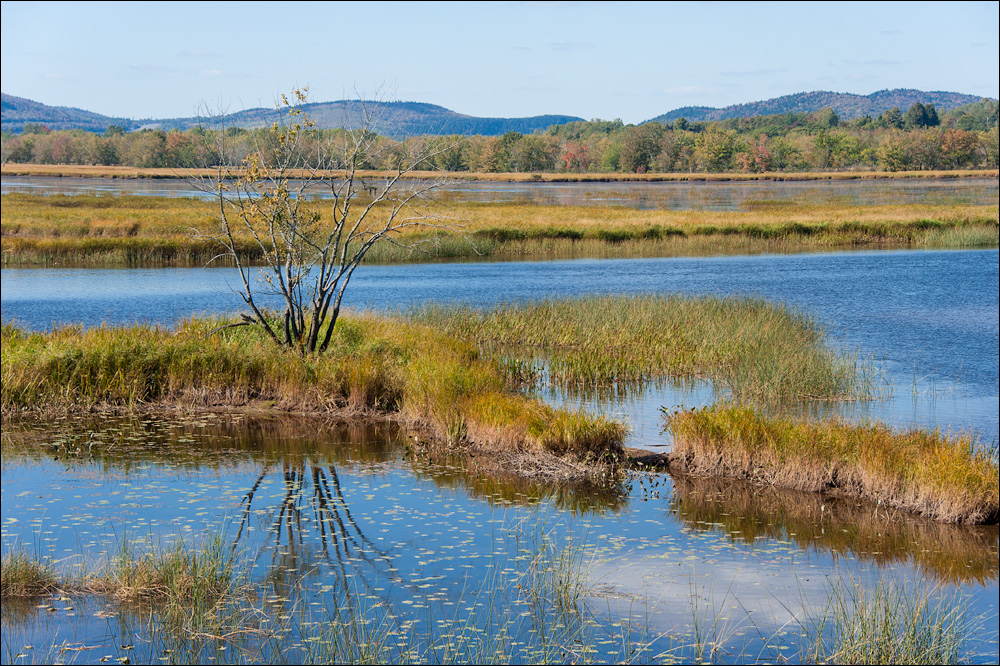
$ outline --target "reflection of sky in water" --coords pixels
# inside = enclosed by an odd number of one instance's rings
[[[320,428],[310,436],[308,425],[285,437],[280,432],[231,431],[225,426],[162,424],[150,421],[136,424],[108,422],[95,430],[98,447],[140,447],[133,455],[108,452],[72,454],[49,446],[21,448],[5,443],[2,490],[2,538],[5,552],[16,545],[50,556],[68,570],[78,563],[91,571],[122,541],[166,543],[179,538],[192,545],[219,531],[230,541],[240,529],[247,493],[260,478],[239,543],[254,563],[255,577],[280,587],[305,574],[307,603],[321,603],[345,580],[356,593],[387,601],[403,616],[419,623],[436,614],[451,614],[475,600],[485,577],[517,582],[519,548],[529,547],[534,529],[560,543],[582,544],[582,561],[598,593],[588,603],[598,616],[645,618],[652,632],[690,633],[693,594],[705,618],[724,616],[733,628],[748,629],[747,616],[766,635],[802,610],[803,601],[822,608],[829,583],[840,576],[873,581],[885,575],[937,585],[935,570],[911,561],[908,553],[947,548],[944,562],[975,556],[969,566],[986,568],[981,584],[975,577],[959,589],[970,596],[976,613],[992,613],[991,636],[996,634],[997,593],[996,531],[974,532],[917,523],[900,533],[907,549],[888,560],[866,552],[871,537],[836,534],[835,540],[802,542],[798,533],[815,526],[771,514],[769,531],[746,540],[729,516],[762,512],[733,503],[702,503],[701,498],[715,492],[694,485],[677,495],[668,477],[652,475],[633,478],[627,505],[579,513],[559,508],[549,499],[480,491],[459,469],[405,462],[388,435],[359,448],[334,430]],[[314,485],[310,472],[319,469],[338,490],[329,492],[344,529],[332,525],[325,535],[313,507]],[[35,631],[94,637],[119,630],[81,610],[77,618],[49,624],[48,616]],[[286,506],[288,472],[304,470],[302,495]],[[273,529],[284,506],[301,510],[290,531]],[[864,520],[829,524],[824,530],[856,529]],[[911,519],[899,515],[881,528],[892,532]],[[68,439],[67,449],[86,446],[86,436]],[[43,428],[43,445],[56,439]],[[664,638],[657,648],[665,650],[675,644]]]
[[[446,183],[432,193],[432,198],[482,202],[525,202],[551,205],[598,206],[610,205],[646,209],[691,210],[740,210],[744,204],[754,202],[793,202],[813,204],[884,205],[911,203],[996,205],[998,193],[997,179],[982,179],[940,179],[774,182],[680,182],[640,183],[616,182],[567,183],[519,183],[460,181]],[[0,183],[0,193],[21,192],[25,193],[70,194],[97,193],[176,197],[206,196],[185,180],[4,177]]]

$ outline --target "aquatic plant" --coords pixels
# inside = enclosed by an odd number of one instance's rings
[[[557,409],[510,391],[495,365],[480,356],[475,347],[427,326],[372,314],[357,314],[343,318],[326,353],[306,356],[273,347],[263,335],[244,329],[227,329],[210,336],[230,320],[190,319],[173,331],[154,327],[95,328],[63,327],[48,333],[28,333],[8,323],[2,327],[2,405],[5,415],[49,410],[84,411],[96,408],[134,410],[153,403],[207,407],[218,403],[231,407],[265,404],[277,409],[325,413],[391,415],[426,427],[445,443],[451,430],[452,442],[499,448],[542,451],[612,462],[620,458],[626,429],[622,423],[578,410]]]
[[[838,419],[813,422],[765,415],[750,407],[730,404],[717,404],[706,408],[667,414],[667,425],[674,435],[675,465],[688,472],[749,480],[761,484],[811,491],[835,490],[889,507],[917,512],[940,521],[959,523],[996,523],[1000,504],[1000,483],[996,451],[978,447],[970,435],[948,436],[936,431],[897,431],[878,423],[849,424]]]
[[[505,203],[478,203],[443,200],[427,202],[427,210],[450,224],[444,229],[401,228],[401,244],[375,244],[365,256],[366,263],[388,263],[491,257],[496,259],[700,255],[871,247],[995,247],[998,242],[998,209],[996,205],[889,204],[865,206],[794,201],[751,206],[739,211],[694,211],[642,210],[620,207],[543,205],[525,202]],[[2,195],[0,252],[4,266],[62,265],[93,266],[235,265],[232,257],[219,257],[218,247],[203,236],[211,226],[212,205],[200,199],[122,195],[40,195],[12,193]],[[260,266],[267,259],[250,234],[237,230],[231,243],[240,261]],[[334,224],[319,202],[306,205],[307,212],[318,215],[319,226]]]
[[[967,660],[967,644],[977,625],[977,620],[971,616],[968,606],[957,594],[942,594],[931,586],[897,581],[883,577],[870,586],[855,580],[836,579],[831,585],[828,605],[802,623],[806,639],[805,656],[816,663],[861,664],[957,664]]]
[[[29,597],[40,596],[56,588],[56,578],[53,566],[49,563],[38,560],[21,551],[12,551],[4,554],[0,560],[0,596],[5,598],[12,597]]]
[[[879,390],[867,365],[849,356],[839,356],[829,349],[817,324],[806,314],[756,298],[670,295],[614,296],[584,297],[500,305],[487,309],[430,304],[409,312],[408,317],[475,344],[504,370],[508,380],[519,386],[547,380],[571,392],[604,385],[631,386],[666,376],[707,376],[739,399],[766,404],[794,399],[869,398]],[[540,369],[508,361],[512,359],[536,358]]]

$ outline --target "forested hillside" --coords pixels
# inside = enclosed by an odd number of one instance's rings
[[[907,109],[916,103],[931,104],[941,111],[980,101],[980,97],[949,92],[934,91],[930,92],[911,89],[881,90],[869,95],[861,95],[824,91],[804,92],[761,101],[718,108],[700,106],[684,107],[650,119],[657,122],[668,123],[681,118],[691,121],[716,121],[736,118],[791,113],[811,113],[828,107],[842,120],[852,120],[867,116],[877,116],[893,108]]]

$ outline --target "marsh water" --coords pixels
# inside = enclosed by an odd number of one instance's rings
[[[448,200],[482,202],[522,202],[552,205],[597,206],[620,206],[643,209],[692,210],[738,210],[755,202],[794,202],[816,204],[877,205],[911,203],[988,205],[996,203],[1000,186],[996,178],[773,182],[648,182],[520,183],[473,181],[444,182],[431,192],[431,197]],[[124,194],[175,197],[205,196],[184,179],[125,179],[5,177],[0,182],[0,193],[19,192],[41,194]],[[323,192],[317,190],[312,195],[322,198]]]
[[[63,594],[24,605],[4,601],[2,662],[131,660],[138,661],[314,660],[332,620],[375,624],[390,616],[400,636],[426,635],[458,618],[473,634],[498,636],[510,661],[696,660],[704,640],[726,645],[715,661],[778,660],[800,648],[801,623],[822,613],[838,584],[892,580],[949,600],[958,597],[980,625],[968,647],[970,661],[997,662],[1000,541],[997,529],[942,525],[850,500],[754,488],[739,483],[648,474],[596,487],[483,475],[467,462],[426,455],[409,434],[391,425],[362,426],[290,419],[194,414],[175,418],[77,419],[4,426],[1,536],[5,553],[21,549],[51,558],[64,571],[94,571],[128,543],[141,550],[178,542],[195,545],[218,539],[236,552],[255,584],[255,596],[240,603],[260,611],[255,628],[280,626],[278,641],[260,645],[251,631],[234,640],[202,635],[174,645],[157,629],[167,621],[145,604]],[[740,257],[367,266],[357,272],[348,297],[354,308],[386,310],[438,300],[473,304],[602,293],[750,294],[800,307],[818,320],[833,348],[869,360],[885,390],[877,402],[799,406],[804,412],[974,433],[986,447],[998,439],[998,305],[1000,254],[990,251],[896,251]],[[39,331],[67,323],[91,326],[142,321],[169,326],[188,315],[239,311],[230,269],[76,270],[2,270],[2,319]],[[705,381],[666,381],[615,395],[573,395],[543,386],[536,391],[546,400],[578,403],[631,421],[630,445],[661,450],[668,445],[658,408],[709,404],[725,393]],[[567,557],[587,580],[587,592],[570,614],[545,606],[530,591],[540,563]],[[539,632],[585,632],[591,653],[550,653]]]
[[[915,426],[976,433],[986,444],[998,440],[998,273],[998,251],[896,251],[724,257],[364,266],[357,271],[344,302],[351,308],[383,310],[402,309],[429,302],[456,302],[484,306],[502,302],[603,293],[674,293],[758,296],[806,311],[820,323],[832,348],[865,361],[877,374],[886,399],[855,404],[811,405],[812,410],[830,409],[857,418],[874,418],[899,426]],[[235,291],[240,281],[234,269],[3,269],[2,318],[35,331],[69,323],[86,326],[147,323],[169,326],[189,315],[238,312],[241,302]],[[613,414],[623,412],[633,426],[632,446],[655,447],[670,444],[661,436],[659,407],[700,406],[715,401],[715,390],[705,382],[679,380],[624,396],[585,400],[586,406]],[[541,392],[554,400],[575,399],[552,391]]]

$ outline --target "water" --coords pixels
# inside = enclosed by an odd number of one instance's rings
[[[973,647],[983,662],[996,654],[998,535],[996,528],[960,528],[902,516],[878,515],[871,507],[805,493],[785,493],[719,481],[642,475],[608,487],[574,487],[484,476],[460,461],[433,460],[409,453],[400,445],[407,435],[390,425],[346,429],[320,421],[204,415],[188,417],[56,421],[33,428],[5,428],[0,539],[5,550],[27,547],[70,571],[97,571],[125,543],[143,551],[179,541],[193,546],[217,535],[240,549],[243,564],[260,586],[257,598],[245,603],[294,625],[279,648],[287,661],[303,660],[309,631],[352,600],[367,609],[362,615],[409,625],[412,633],[427,631],[449,618],[502,614],[490,621],[510,624],[513,661],[531,660],[534,600],[529,597],[531,564],[541,562],[539,545],[551,544],[559,554],[572,544],[589,591],[582,600],[584,616],[591,619],[597,660],[621,660],[622,630],[630,620],[648,632],[632,638],[647,644],[646,659],[666,654],[688,661],[695,620],[722,618],[729,632],[728,647],[772,659],[781,652],[771,639],[784,629],[786,646],[793,643],[796,624],[824,605],[832,579],[917,581],[964,595],[973,614],[993,617]],[[258,651],[257,645],[209,641],[206,654],[167,653],[141,604],[62,593],[27,607],[4,601],[4,659],[25,645],[35,645],[34,660],[45,660],[48,645],[85,649],[85,662],[124,655],[138,662],[232,660],[218,646]],[[262,662],[276,657],[263,648]]]
[[[19,547],[53,560],[65,571],[95,570],[125,541],[141,549],[177,542],[200,545],[216,535],[237,547],[259,590],[249,605],[290,628],[279,644],[284,660],[303,661],[319,627],[349,601],[363,606],[362,616],[405,624],[412,636],[450,618],[509,629],[514,660],[535,661],[539,626],[551,629],[566,618],[534,622],[529,566],[549,544],[557,553],[574,546],[589,590],[581,602],[596,660],[620,661],[626,626],[644,626],[645,658],[692,660],[695,625],[725,628],[723,661],[794,655],[801,620],[824,609],[835,581],[908,581],[921,590],[960,595],[983,624],[970,647],[972,661],[997,662],[1000,535],[997,529],[946,526],[851,501],[714,480],[639,475],[601,488],[485,476],[461,461],[424,456],[409,434],[390,425],[349,428],[312,420],[200,415],[124,419],[65,419],[23,426],[4,424],[0,533],[4,553]],[[872,358],[883,367],[894,394],[887,401],[827,407],[850,417],[974,432],[987,442],[997,440],[999,252],[870,252],[812,255],[379,266],[360,268],[348,293],[352,308],[394,309],[434,300],[475,304],[596,293],[752,294],[803,308],[821,322],[832,345]],[[153,269],[133,270],[3,269],[2,317],[39,331],[60,322],[92,326],[140,321],[170,326],[187,315],[238,311],[234,274],[230,269]],[[278,656],[271,647],[206,639],[194,654],[163,643],[148,606],[96,597],[58,595],[28,604],[3,603],[3,663],[60,659],[96,662],[105,656],[136,661],[234,661],[244,649],[268,662]],[[660,431],[658,406],[708,404],[718,396],[708,383],[667,381],[635,397],[586,401],[592,408],[622,413],[634,423],[631,444],[653,448],[669,445]],[[550,392],[549,400],[576,399]],[[583,659],[571,651],[560,660]]]
[[[998,439],[998,273],[998,251],[899,251],[724,257],[368,266],[358,269],[344,300],[348,306],[363,309],[402,309],[425,302],[460,302],[483,306],[500,302],[599,293],[632,293],[741,294],[758,296],[805,310],[821,323],[833,348],[872,359],[883,371],[892,392],[892,400],[837,407],[855,418],[872,417],[897,426],[937,427],[974,432],[987,443]],[[239,312],[242,302],[235,291],[240,281],[234,269],[169,268],[165,269],[4,269],[0,303],[3,319],[38,331],[69,322],[88,326],[142,322],[169,326],[189,315]],[[635,429],[632,445],[652,447],[666,443],[660,435],[659,406],[701,406],[715,400],[709,384],[689,383],[665,385],[640,397],[589,406],[627,416]]]
[[[446,182],[434,191],[431,197],[461,201],[486,202],[521,202],[551,205],[609,205],[645,209],[690,210],[737,210],[756,202],[777,202],[844,205],[943,204],[995,205],[1000,189],[997,179],[935,179],[778,182],[671,182],[649,183],[619,182],[560,183],[516,183],[464,181]],[[0,180],[0,194],[15,192],[53,194],[77,194],[92,193],[179,197],[206,196],[183,179],[124,179],[9,177]]]

